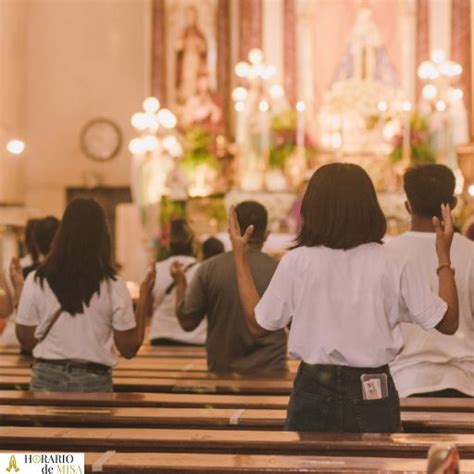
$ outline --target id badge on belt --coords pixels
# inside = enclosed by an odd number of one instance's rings
[[[384,373],[377,374],[365,374],[361,375],[361,380],[363,399],[366,400],[375,400],[384,398],[388,397],[388,392],[387,375]]]

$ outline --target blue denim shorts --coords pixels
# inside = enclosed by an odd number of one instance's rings
[[[43,361],[34,361],[32,372],[32,377],[30,385],[30,391],[72,392],[113,392],[113,387],[111,369],[92,369],[89,367],[81,367],[77,365],[60,365]]]
[[[398,394],[387,366],[376,368],[354,368],[345,366],[312,364],[301,362],[295,380],[287,411],[286,429],[290,431],[325,432],[353,432],[358,433],[369,432],[390,433],[402,431],[400,416],[400,403]],[[382,373],[387,374],[388,396],[377,400],[364,400],[362,393],[361,374]]]

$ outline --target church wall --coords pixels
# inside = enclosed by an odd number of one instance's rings
[[[127,146],[134,133],[129,121],[131,115],[140,109],[143,98],[150,94],[151,0],[35,0],[30,3],[28,22],[26,101],[28,105],[26,120],[26,139],[28,144],[26,205],[60,216],[65,205],[66,187],[80,187],[100,184],[104,186],[127,186],[129,182],[130,157]],[[83,125],[97,117],[108,117],[117,123],[122,131],[122,147],[119,155],[109,162],[101,163],[86,158],[80,149],[79,138]]]
[[[22,204],[24,197],[24,157],[9,154],[5,148],[8,141],[14,138],[22,138],[24,133],[24,126],[25,98],[24,94],[26,74],[26,61],[25,57],[26,37],[26,17],[28,9],[27,1],[3,0],[0,4],[0,136],[0,204]]]

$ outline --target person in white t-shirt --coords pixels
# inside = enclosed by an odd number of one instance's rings
[[[312,176],[302,202],[302,225],[294,248],[283,257],[267,289],[261,299],[255,287],[246,256],[246,247],[253,230],[251,226],[241,231],[233,208],[230,217],[230,229],[242,306],[249,330],[255,336],[261,336],[290,325],[288,345],[290,356],[301,360],[288,407],[286,429],[297,431],[372,432],[395,432],[401,429],[399,399],[387,364],[393,360],[403,347],[400,322],[411,321],[428,330],[434,328],[446,334],[454,334],[458,326],[458,308],[456,286],[450,262],[450,247],[453,234],[452,218],[448,206],[443,206],[443,222],[434,217],[438,258],[439,296],[432,291],[426,278],[416,265],[381,243],[386,230],[386,221],[378,203],[374,187],[367,173],[358,165],[335,163],[319,168]]]
[[[171,255],[166,259],[156,264],[156,279],[153,291],[154,306],[150,332],[150,344],[155,345],[202,345],[206,343],[207,323],[205,319],[191,332],[184,331],[180,325],[175,315],[176,286],[170,273],[170,269],[173,263],[177,262],[182,265],[183,270],[188,278],[192,279],[199,265],[194,255],[193,241],[195,237],[184,219],[176,219],[171,222],[169,251]]]
[[[405,397],[411,395],[439,397],[450,396],[474,396],[474,243],[455,232],[451,249],[451,259],[456,271],[455,277],[459,296],[459,328],[454,336],[446,336],[435,330],[426,332],[412,324],[402,324],[401,328],[405,347],[395,360],[390,365],[396,386],[401,396]],[[436,235],[431,216],[436,214],[439,218],[439,208],[441,203],[448,203],[452,210],[458,201],[454,195],[455,185],[455,176],[449,168],[443,165],[431,164],[408,169],[404,177],[404,187],[407,197],[406,207],[411,216],[411,230],[388,242],[388,246],[413,259],[434,291],[438,289],[436,274],[437,261],[434,245]]]
[[[20,264],[18,259],[12,264],[12,279],[16,290],[20,297],[16,320],[16,332],[22,347],[33,351],[34,360],[30,390],[41,390],[65,392],[73,391],[78,392],[112,391],[111,368],[117,363],[118,357],[114,350],[114,343],[120,355],[131,359],[136,353],[144,340],[145,316],[151,312],[152,302],[151,292],[155,277],[154,266],[142,283],[135,316],[132,307],[132,302],[125,283],[117,274],[112,262],[111,239],[104,211],[95,200],[78,198],[70,202],[66,209],[48,257],[24,282]]]

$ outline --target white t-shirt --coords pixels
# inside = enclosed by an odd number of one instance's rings
[[[426,332],[411,324],[401,324],[405,347],[391,366],[391,370],[400,395],[405,397],[412,394],[442,390],[452,388],[474,397],[474,243],[455,233],[451,250],[451,260],[455,270],[455,277],[458,293],[460,314],[459,319],[459,328],[455,335],[444,335],[435,330]],[[390,241],[388,246],[414,259],[433,291],[438,291],[438,279],[436,272],[438,262],[435,250],[435,233],[408,232]]]
[[[173,282],[170,272],[170,267],[173,262],[177,261],[181,263],[185,268],[192,264],[194,265],[185,272],[188,283],[191,281],[199,266],[194,257],[186,256],[173,256],[156,264],[156,276],[155,285],[153,291],[154,307],[150,333],[150,339],[165,338],[181,342],[193,344],[205,344],[206,340],[207,326],[206,318],[199,324],[197,328],[190,332],[185,332],[181,327],[175,313],[175,303],[176,295],[175,288],[167,295],[166,290]]]
[[[73,316],[66,312],[61,313],[45,340],[36,345],[33,351],[34,357],[45,359],[64,359],[77,360],[97,363],[112,367],[117,363],[118,359],[113,347],[113,330],[126,331],[134,328],[136,324],[131,298],[125,283],[120,277],[115,280],[103,281],[100,287],[100,292],[94,294],[88,307],[84,307],[84,313]],[[20,300],[16,319],[16,323],[28,326],[37,326],[35,333],[36,338],[41,337],[60,306],[46,279],[41,287],[39,279],[35,280],[36,272],[32,272],[27,277]]]
[[[288,345],[290,355],[311,364],[330,364],[357,367],[379,367],[393,360],[403,347],[400,324],[402,320],[415,322],[428,330],[437,325],[446,312],[447,304],[432,292],[422,274],[406,259],[384,245],[368,243],[346,251],[331,249],[323,246],[298,248],[287,253],[282,259],[267,289],[255,310],[257,323],[267,330],[275,330],[285,327],[291,322]]]

